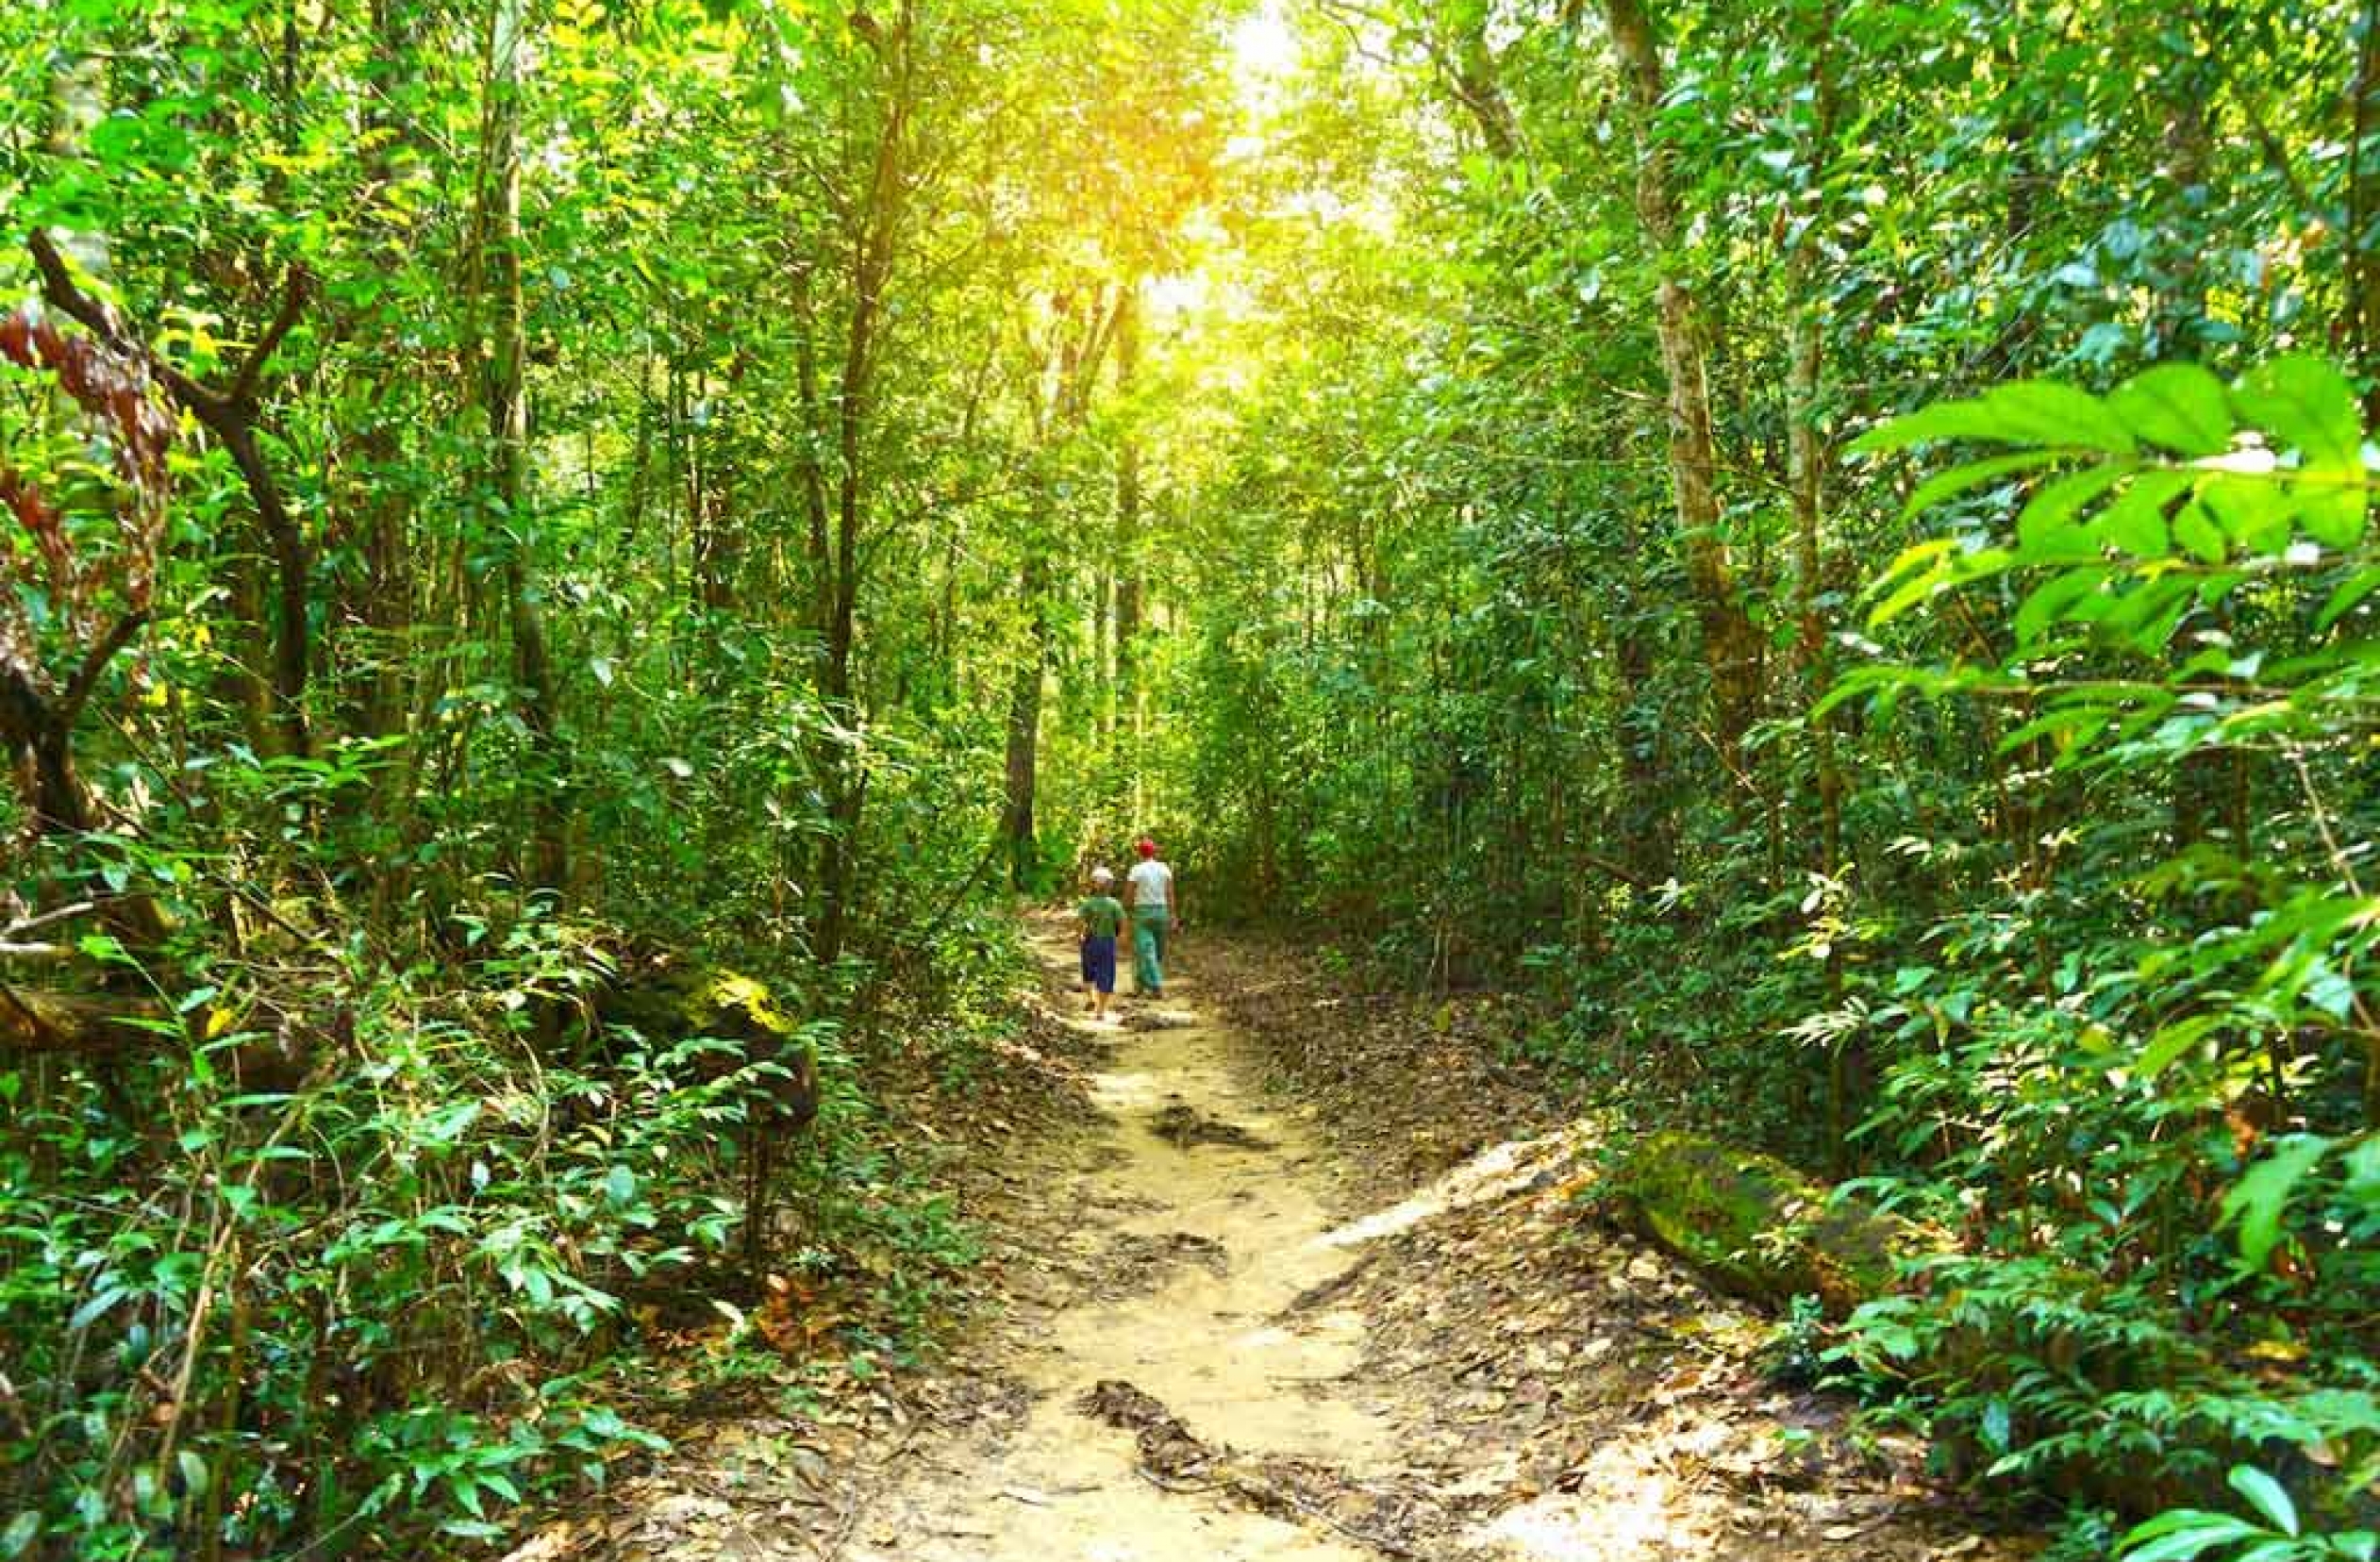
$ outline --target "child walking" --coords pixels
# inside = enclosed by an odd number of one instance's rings
[[[1116,978],[1118,939],[1125,918],[1124,906],[1110,894],[1114,874],[1105,867],[1095,867],[1090,875],[1090,893],[1077,907],[1078,937],[1080,940],[1082,979],[1090,1012],[1097,1021],[1107,1020]]]

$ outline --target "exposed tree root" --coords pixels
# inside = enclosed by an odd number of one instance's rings
[[[1204,1442],[1157,1399],[1126,1381],[1103,1379],[1080,1397],[1076,1408],[1089,1417],[1136,1434],[1140,1474],[1160,1489],[1184,1494],[1220,1493],[1272,1518],[1318,1525],[1382,1555],[1403,1559],[1421,1557],[1410,1538],[1437,1527],[1441,1518],[1420,1497],[1378,1482],[1359,1482],[1333,1468],[1311,1461],[1289,1458],[1253,1459]]]

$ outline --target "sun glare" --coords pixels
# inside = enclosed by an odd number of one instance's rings
[[[1299,62],[1299,41],[1278,0],[1265,0],[1239,24],[1232,33],[1232,50],[1243,83],[1273,80],[1286,75]]]

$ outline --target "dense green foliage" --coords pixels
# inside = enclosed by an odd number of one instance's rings
[[[0,1555],[321,1554],[494,1537],[511,1510],[651,1440],[624,1409],[657,1338],[726,1315],[732,1371],[770,1275],[851,1290],[829,1345],[864,1364],[912,1350],[965,1246],[881,1096],[905,1072],[962,1089],[1016,973],[1002,902],[1157,831],[1196,906],[1294,926],[1410,983],[1525,991],[1531,1052],[1616,1121],[1717,1130],[1839,1179],[1945,1236],[1945,1251],[1829,1338],[1835,1363],[1988,1491],[2071,1500],[2080,1555],[2163,1507],[2135,1555],[2357,1555],[2380,1469],[2380,1023],[2371,1008],[2374,547],[2365,502],[2380,374],[2380,20],[2343,0],[2152,6],[2122,0],[1317,0],[1299,6],[905,0],[875,9],[760,1],[39,1],[0,10],[0,724],[15,783],[0,805]]]

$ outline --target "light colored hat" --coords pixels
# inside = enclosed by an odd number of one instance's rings
[[[1092,869],[1090,876],[1093,883],[1109,883],[1113,881],[1114,876],[1111,871],[1103,865]]]

